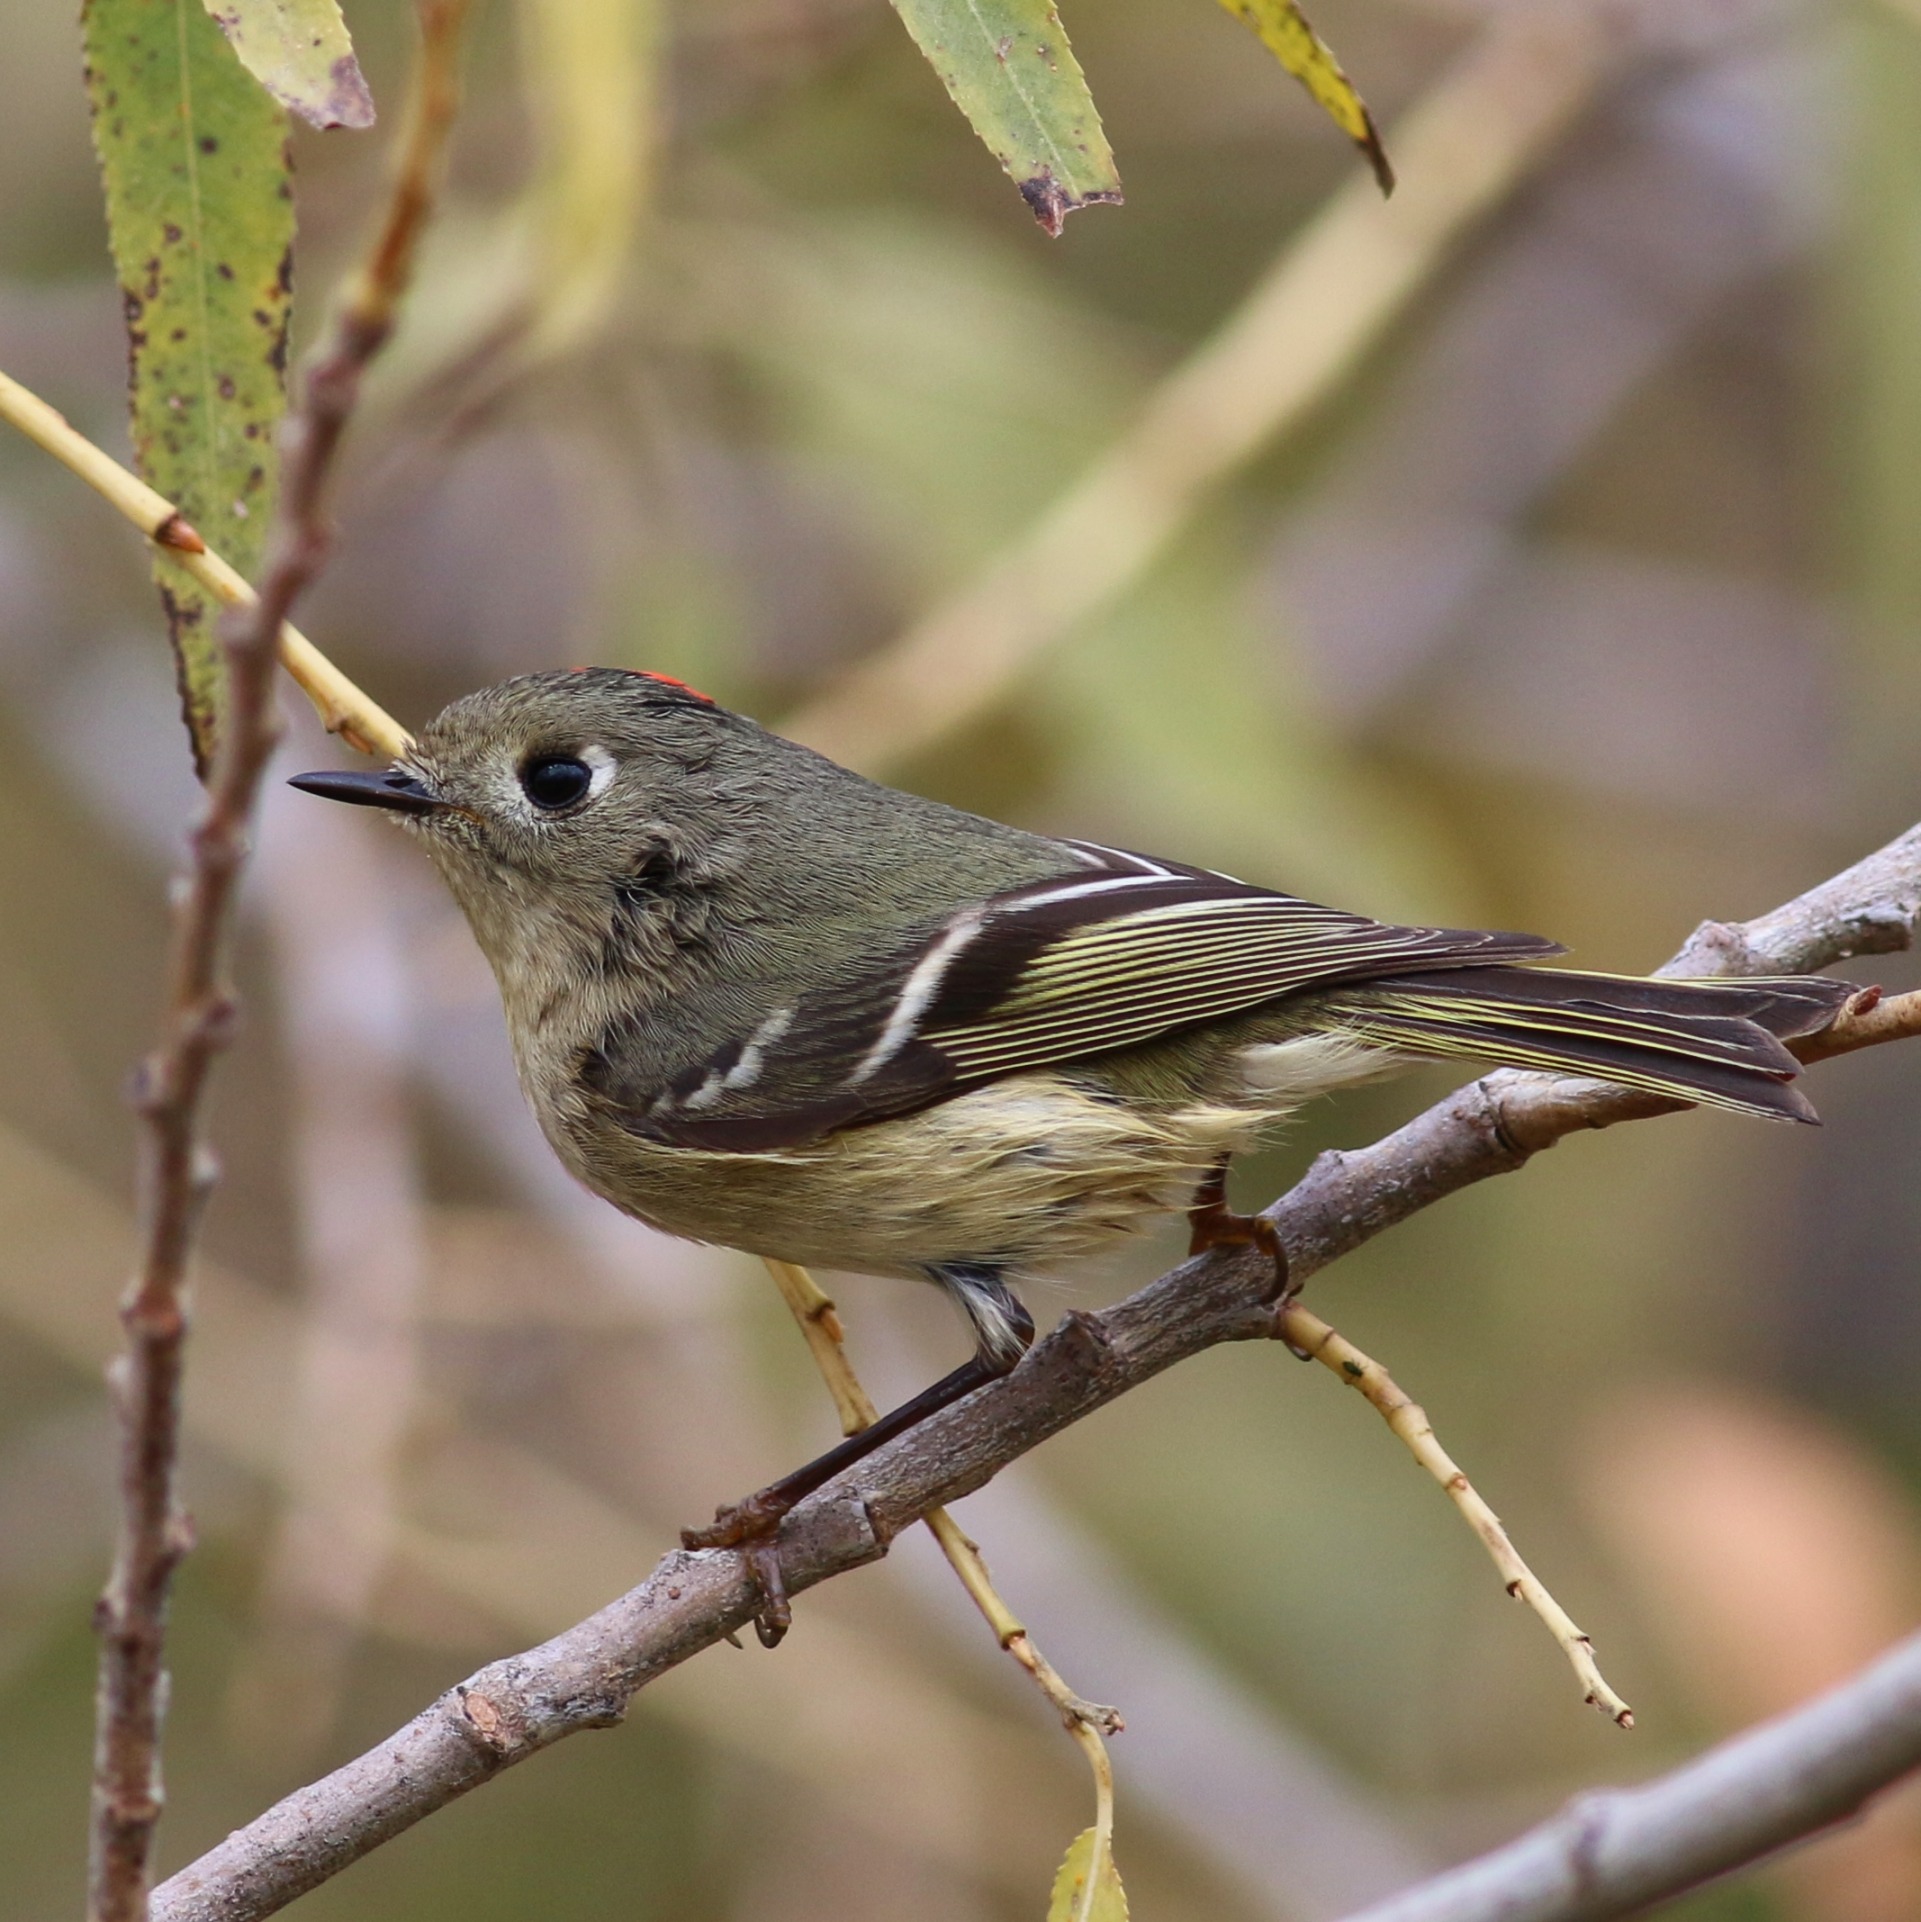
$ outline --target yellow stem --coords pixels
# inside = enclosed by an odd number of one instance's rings
[[[1630,1706],[1609,1686],[1596,1663],[1592,1645],[1516,1551],[1501,1522],[1440,1444],[1425,1413],[1392,1379],[1384,1369],[1314,1314],[1293,1303],[1281,1315],[1280,1334],[1291,1346],[1323,1364],[1370,1402],[1425,1469],[1439,1482],[1486,1547],[1510,1595],[1527,1603],[1557,1638],[1589,1701],[1624,1729],[1634,1726]]]
[[[150,540],[161,546],[223,605],[248,608],[258,601],[254,590],[235,569],[211,549],[171,503],[76,430],[55,409],[5,374],[0,372],[0,416],[85,481]],[[290,624],[284,624],[279,639],[279,659],[311,701],[328,729],[363,753],[390,759],[404,752],[411,739],[406,731]]]
[[[1097,1802],[1093,1844],[1089,1853],[1086,1879],[1073,1922],[1088,1922],[1111,1856],[1114,1819],[1114,1786],[1111,1762],[1099,1732],[1089,1724],[1073,1721],[1068,1727],[1086,1755],[1094,1776]]]
[[[1088,1887],[1093,1887],[1111,1840],[1113,1782],[1102,1734],[1116,1733],[1125,1725],[1116,1709],[1087,1701],[1074,1692],[1031,1640],[1027,1630],[996,1589],[979,1549],[944,1508],[935,1508],[924,1519],[950,1565],[1003,1648],[1027,1672],[1089,1758],[1094,1773],[1097,1798],[1096,1840]],[[834,1304],[804,1266],[763,1258],[837,1406],[844,1434],[855,1434],[876,1420],[877,1411],[845,1355],[843,1327]]]
[[[846,1359],[843,1343],[844,1333],[835,1305],[805,1267],[771,1258],[762,1259],[801,1331],[813,1359],[835,1402],[844,1435],[850,1436],[871,1425],[879,1413]]]

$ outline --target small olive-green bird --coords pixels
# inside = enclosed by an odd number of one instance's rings
[[[1013,1366],[1033,1335],[1016,1286],[1198,1196],[1199,1238],[1232,1236],[1217,1177],[1230,1155],[1313,1096],[1435,1055],[1569,1072],[1764,1116],[1813,1119],[1784,1040],[1826,1025],[1850,989],[1813,977],[1723,984],[1644,980],[1529,967],[1558,947],[1533,935],[1390,926],[1188,865],[1012,828],[871,782],[660,675],[594,669],[523,677],[455,701],[388,772],[301,775],[308,792],[388,809],[416,836],[453,891],[498,979],[522,1083],[548,1140],[572,1173],[623,1211],[669,1233],[802,1263],[937,1282],[973,1328],[975,1359],[873,1430],[739,1510],[732,1535],[760,1526],[872,1442]]]

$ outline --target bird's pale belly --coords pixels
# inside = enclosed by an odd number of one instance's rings
[[[587,1185],[626,1212],[668,1233],[811,1265],[870,1273],[921,1276],[932,1263],[986,1263],[1018,1273],[1053,1269],[1188,1201],[1200,1176],[1283,1108],[1268,1095],[1156,1109],[1098,1094],[1057,1074],[1011,1076],[906,1117],[845,1130],[798,1149],[767,1154],[720,1154],[670,1147],[586,1118],[541,1117],[559,1154]]]

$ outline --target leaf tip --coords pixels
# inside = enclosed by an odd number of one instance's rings
[[[331,64],[327,93],[310,108],[295,105],[316,126],[322,128],[342,127],[357,130],[373,126],[376,116],[374,102],[356,58],[347,52]]]
[[[1391,196],[1397,184],[1396,174],[1371,114],[1363,110],[1363,132],[1356,141],[1368,161],[1383,197]]]
[[[1042,228],[1052,238],[1060,238],[1067,215],[1086,206],[1101,204],[1122,204],[1123,196],[1118,190],[1100,189],[1077,194],[1066,189],[1050,169],[1043,168],[1035,175],[1018,183],[1019,191]]]

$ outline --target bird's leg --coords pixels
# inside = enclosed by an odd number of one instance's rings
[[[962,1305],[977,1331],[977,1352],[968,1362],[819,1456],[743,1500],[719,1509],[712,1525],[682,1531],[682,1545],[689,1549],[740,1547],[761,1590],[765,1604],[754,1625],[762,1644],[771,1648],[782,1639],[792,1619],[780,1566],[776,1539],[782,1519],[799,1502],[869,1454],[979,1388],[1010,1373],[1034,1338],[1033,1321],[992,1270],[971,1268],[934,1269],[934,1276]]]
[[[1190,1258],[1220,1246],[1256,1247],[1273,1262],[1275,1280],[1270,1300],[1282,1305],[1297,1291],[1290,1278],[1287,1253],[1272,1222],[1262,1215],[1243,1215],[1230,1210],[1226,1200],[1226,1182],[1229,1158],[1224,1155],[1198,1184],[1188,1212],[1190,1227]]]

